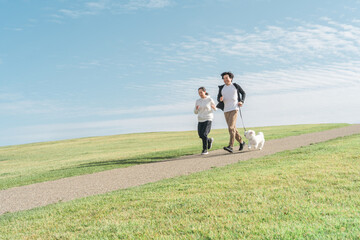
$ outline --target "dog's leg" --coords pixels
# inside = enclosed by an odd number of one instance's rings
[[[261,140],[260,146],[260,150],[263,148],[265,141],[264,139],[262,142]]]

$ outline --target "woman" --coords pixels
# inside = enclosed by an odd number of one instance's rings
[[[214,102],[212,98],[211,99],[203,86],[198,89],[198,93],[200,97],[196,102],[194,112],[196,114],[198,114],[198,134],[201,139],[202,139],[203,147],[202,155],[208,154],[207,150],[211,148],[213,142],[213,138],[208,138],[208,134],[210,133],[213,117],[213,113],[214,109],[216,112],[216,107]]]

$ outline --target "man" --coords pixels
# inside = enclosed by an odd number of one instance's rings
[[[218,94],[217,99],[219,103],[216,107],[224,111],[224,115],[227,123],[230,136],[229,146],[222,148],[229,152],[233,153],[233,149],[235,138],[239,142],[240,146],[239,151],[243,150],[245,143],[242,139],[241,136],[237,130],[236,126],[237,114],[239,110],[239,107],[243,106],[244,101],[246,95],[242,88],[237,84],[232,82],[234,75],[230,72],[225,72],[221,74],[223,80],[225,84],[220,86],[219,85],[219,90]]]

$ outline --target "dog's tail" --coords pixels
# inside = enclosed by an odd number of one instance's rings
[[[260,135],[264,136],[263,132],[258,132],[258,135]]]

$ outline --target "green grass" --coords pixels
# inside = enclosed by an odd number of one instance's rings
[[[241,162],[221,168],[167,180],[106,194],[53,205],[32,210],[0,216],[0,236],[5,239],[360,239],[360,135],[354,135],[261,158]]]
[[[101,137],[85,138],[61,141],[30,144],[4,147],[0,147],[0,190],[18,186],[92,173],[117,168],[127,167],[133,165],[159,161],[180,156],[200,153],[201,147],[201,141],[194,130],[186,132],[166,132],[152,133],[130,134]],[[257,131],[263,131],[267,140],[275,139],[295,135],[312,132],[321,131],[348,125],[349,124],[315,124],[311,125],[298,125],[271,127],[265,127],[253,128]],[[210,136],[215,138],[213,149],[219,149],[228,144],[229,135],[226,129],[218,129],[212,130]]]

